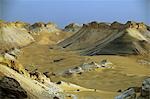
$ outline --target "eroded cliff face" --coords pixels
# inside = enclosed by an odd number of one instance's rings
[[[146,45],[146,46],[150,44],[150,32],[147,27],[144,23],[138,23],[130,21],[126,22],[128,23],[123,24],[116,22],[110,23],[112,24],[106,23],[104,23],[92,22],[88,24],[84,24],[82,28],[76,33],[70,37],[63,41],[58,44],[58,45],[67,49],[68,50],[79,50],[82,55],[87,55],[106,54],[140,54],[138,53],[145,54],[148,50],[149,52],[149,49],[142,46]]]
[[[31,75],[31,74],[27,73],[29,72],[25,70],[22,65],[14,64],[16,61],[12,64],[10,61],[10,63],[3,60],[1,60],[0,67],[0,71],[3,75],[11,78],[12,80],[6,81],[8,81],[8,84],[4,85],[3,80],[2,81],[0,87],[6,91],[1,90],[1,92],[2,94],[7,94],[5,93],[7,90],[8,94],[7,92],[8,96],[9,94],[15,93],[14,95],[16,97],[18,97],[27,98],[27,94],[28,96],[28,98],[36,99],[49,99],[47,98],[53,99],[55,97],[64,99],[63,96],[62,90],[53,83],[48,80],[47,79],[45,80],[46,77],[41,74],[37,76],[36,75],[36,79],[33,79]],[[16,89],[12,87],[15,85],[9,85],[9,82],[10,84],[13,79],[14,80],[16,80],[13,82],[17,83],[16,88]],[[22,97],[22,93],[24,93],[23,95]],[[18,94],[18,96],[15,95],[16,94]],[[7,88],[4,87],[7,86]],[[21,87],[21,88],[18,87],[22,86]],[[14,92],[11,91],[15,90],[14,91]],[[2,79],[4,78],[3,76]],[[7,60],[6,58],[5,60]],[[40,79],[42,80],[39,80]],[[43,84],[44,83],[46,84]]]
[[[15,48],[19,48],[29,45],[27,44],[32,44],[30,43],[34,42],[34,38],[24,29],[23,31],[23,28],[19,28],[13,23],[6,22],[2,22],[1,24],[0,22],[0,52],[8,51],[9,50]]]
[[[0,98],[3,99],[7,99],[5,98],[10,99],[26,99],[27,97],[27,93],[20,85],[15,79],[4,76],[5,77],[0,77],[1,78],[0,81]]]

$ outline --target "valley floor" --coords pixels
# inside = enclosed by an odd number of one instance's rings
[[[74,94],[77,94],[80,98],[81,99],[91,99],[100,99],[97,97],[101,97],[105,99],[111,99],[118,94],[117,91],[120,90],[125,90],[125,89],[130,87],[141,86],[142,81],[149,75],[150,75],[150,69],[149,65],[144,65],[139,63],[138,60],[141,58],[137,56],[125,56],[109,55],[89,56],[81,56],[77,53],[69,51],[65,51],[60,49],[50,49],[50,45],[42,45],[35,43],[34,43],[29,46],[23,48],[21,54],[18,58],[18,59],[28,70],[32,70],[37,69],[41,72],[52,72],[56,74],[58,74],[72,67],[74,67],[78,66],[83,63],[90,61],[94,61],[99,63],[101,60],[106,59],[113,63],[113,68],[100,71],[94,71],[83,73],[84,74],[68,77],[61,76],[59,75],[53,76],[52,75],[51,80],[55,82],[60,81],[60,80],[73,83],[79,85],[83,87],[95,89],[103,91],[105,91],[100,93],[96,92],[79,92]]]

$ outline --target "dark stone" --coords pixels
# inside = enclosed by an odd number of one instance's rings
[[[59,59],[53,60],[53,62],[59,62],[63,60],[63,58]]]
[[[55,84],[61,84],[61,81],[59,81]]]
[[[15,79],[7,77],[3,77],[0,81],[0,99],[22,99],[27,98],[27,93],[20,85]]]
[[[116,92],[122,92],[122,90],[120,89]]]
[[[52,76],[56,76],[56,74],[55,73],[46,71],[47,72],[42,73],[48,78],[50,78]]]
[[[55,96],[53,99],[59,99],[59,98]]]
[[[136,94],[133,88],[131,88],[129,89],[124,91],[119,95],[114,98],[116,99],[136,99]]]
[[[81,75],[83,73],[81,72],[79,73],[77,73]]]
[[[77,91],[80,91],[78,88]]]

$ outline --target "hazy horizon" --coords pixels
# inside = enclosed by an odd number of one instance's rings
[[[125,23],[126,21],[131,20],[141,22],[145,22],[146,24],[150,24],[150,12],[147,10],[150,9],[150,4],[149,0],[71,0],[22,0],[1,0],[0,3],[0,18],[7,21],[23,21],[31,23],[42,21],[43,22],[53,22],[57,24],[58,26],[63,27],[68,24],[73,22],[81,24],[83,23],[87,23],[93,21],[106,22],[110,22],[117,21]]]

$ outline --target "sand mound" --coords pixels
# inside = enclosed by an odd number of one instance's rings
[[[19,48],[27,45],[33,42],[34,41],[33,37],[29,34],[28,33],[27,31],[21,29],[16,27],[13,23],[0,23],[0,52],[1,52],[12,49],[13,48]]]
[[[82,55],[88,55],[107,54],[146,54],[147,51],[149,51],[149,48],[145,48],[150,45],[150,32],[145,24],[128,21],[126,24],[122,24],[117,22],[111,23],[113,24],[102,23],[92,22],[86,25],[85,23],[82,28],[76,33],[70,37],[59,43],[58,45],[69,50],[78,50],[81,54]]]

